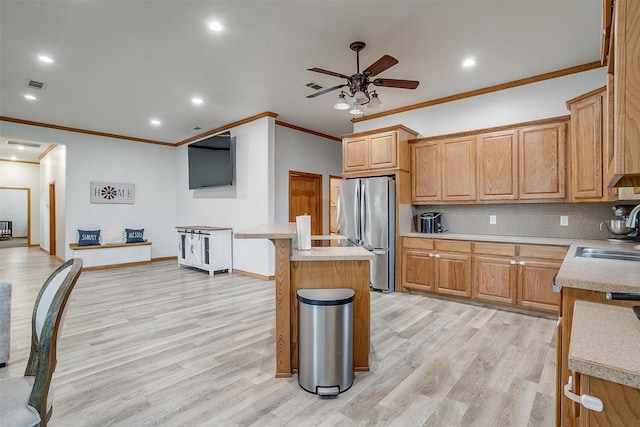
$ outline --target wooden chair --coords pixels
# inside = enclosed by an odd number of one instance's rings
[[[81,272],[82,264],[82,259],[76,258],[66,262],[55,270],[44,283],[36,299],[32,316],[32,334],[30,354],[24,376],[15,378],[8,378],[0,380],[0,426],[40,426],[45,427],[52,414],[52,396],[49,392],[52,378],[57,362],[56,355],[57,343],[61,330],[65,308],[71,292],[77,281]]]

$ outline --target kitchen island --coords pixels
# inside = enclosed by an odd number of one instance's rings
[[[355,371],[369,371],[370,325],[369,277],[370,273],[369,262],[375,256],[366,250],[358,247],[314,247],[309,251],[299,251],[292,248],[296,235],[296,223],[285,224],[265,224],[235,233],[234,237],[240,239],[269,239],[274,243],[275,251],[276,372],[276,377],[289,377],[298,370],[298,314],[296,293],[298,289],[313,288],[349,288],[355,291],[353,328],[353,362]]]
[[[598,259],[575,256],[579,247],[585,247],[627,251],[633,251],[634,243],[614,243],[597,240],[583,240],[574,242],[569,249],[556,278],[556,284],[561,286],[561,301],[557,334],[557,398],[556,407],[557,425],[565,426],[608,425],[640,425],[640,365],[638,355],[640,344],[640,320],[636,319],[631,306],[640,305],[639,301],[607,300],[606,292],[640,294],[640,262],[609,259]],[[603,401],[602,412],[587,408],[569,398],[570,392],[577,396],[590,395]]]

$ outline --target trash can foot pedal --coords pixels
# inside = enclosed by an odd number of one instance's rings
[[[338,395],[340,391],[338,386],[328,387],[323,387],[320,386],[316,387],[316,393],[320,396],[336,396]]]

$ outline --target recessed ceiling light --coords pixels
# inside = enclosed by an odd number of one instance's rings
[[[191,99],[191,101],[193,104],[200,105],[204,103],[203,99],[198,97],[195,97]]]
[[[210,23],[209,22],[209,27],[212,31],[219,32],[223,30],[225,28],[219,22],[215,21]]]
[[[41,62],[49,63],[53,63],[54,62],[52,58],[46,55],[39,55],[38,58]]]
[[[20,145],[19,144],[16,148],[19,150],[24,150],[25,148],[24,146]]]
[[[464,60],[462,64],[464,68],[465,67],[468,68],[473,66],[477,63],[476,62],[474,58],[468,58]]]
[[[24,97],[25,99],[32,100],[36,100],[37,98],[33,95],[29,94],[25,94]]]
[[[150,122],[152,125],[159,126],[161,123],[162,122],[158,119],[151,119]]]
[[[16,161],[17,159],[18,158],[14,155],[12,155],[11,158],[12,161]]]

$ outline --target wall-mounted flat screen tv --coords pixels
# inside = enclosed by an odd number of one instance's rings
[[[188,145],[189,189],[197,189],[211,187],[231,186],[233,183],[235,156],[235,140],[228,133],[210,137],[192,144]]]

